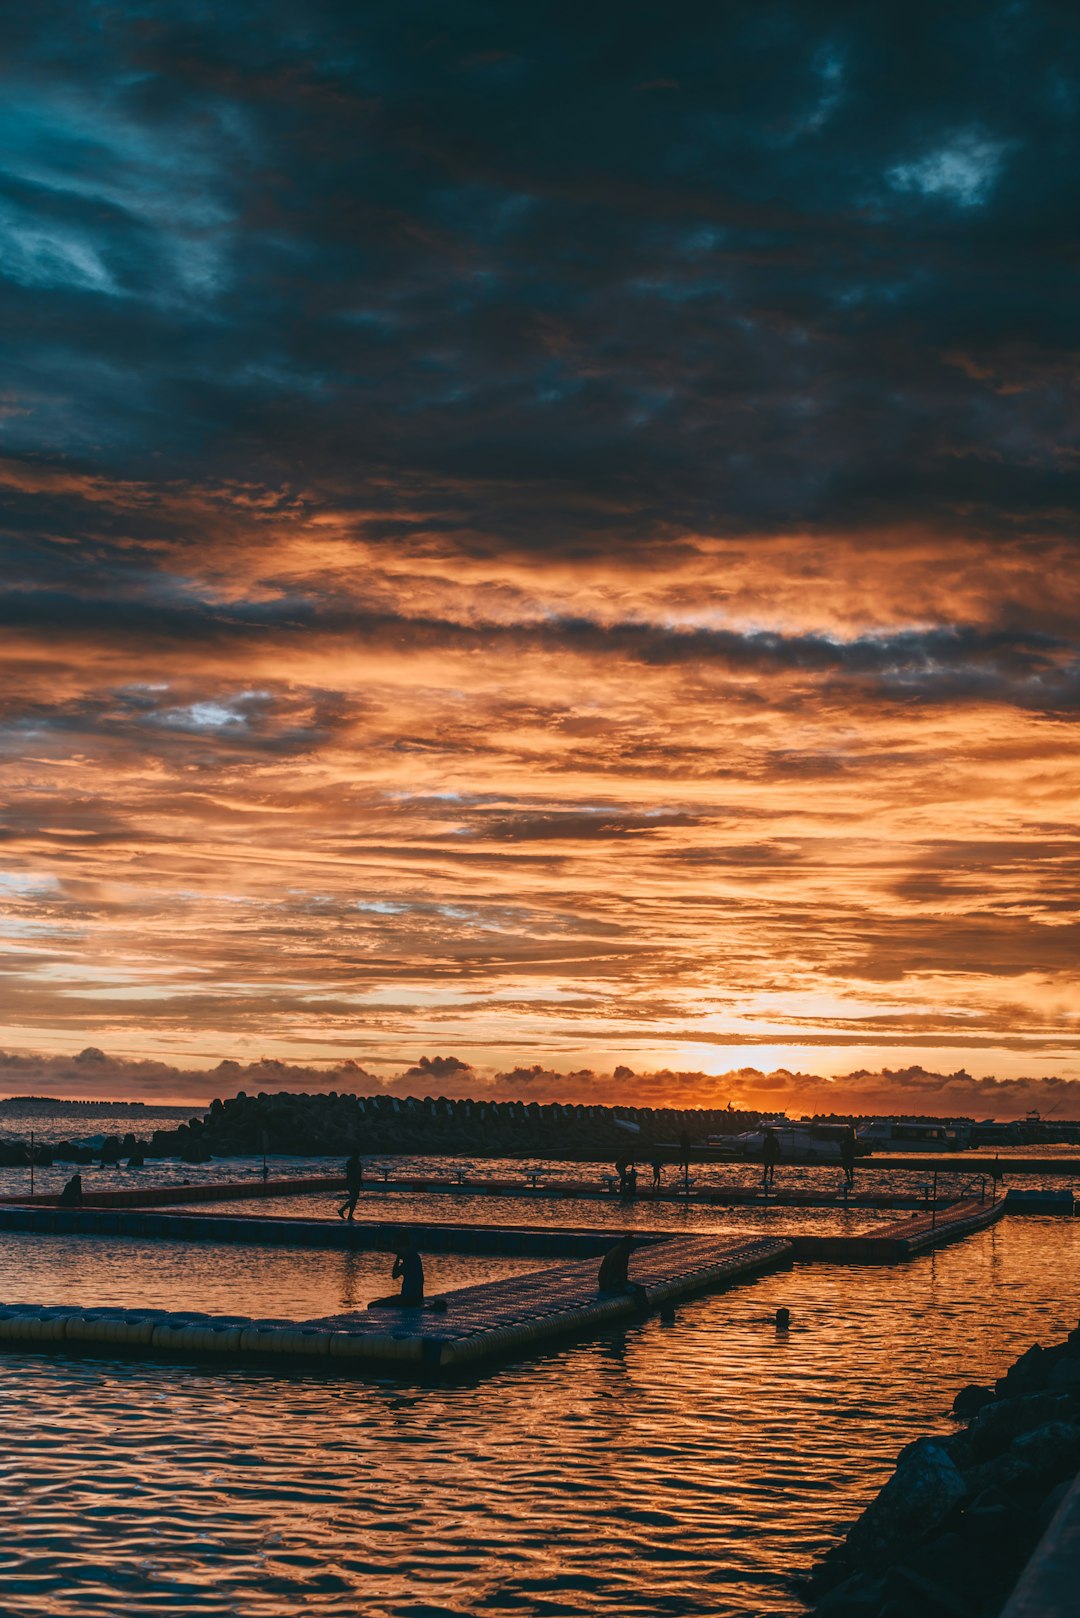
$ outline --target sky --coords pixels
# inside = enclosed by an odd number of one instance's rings
[[[154,3],[43,0],[0,13],[0,841],[0,1079],[13,1090],[53,1082],[164,1096],[215,1092],[217,1064],[294,1064],[316,1077],[353,1061],[378,1085],[452,1055],[461,1092],[806,1103],[871,1095],[875,1106],[1013,1116],[1034,1104],[1080,1117],[1078,450],[1080,18],[1055,4],[750,4]]]

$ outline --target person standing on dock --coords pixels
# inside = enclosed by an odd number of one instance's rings
[[[765,1132],[762,1150],[763,1174],[763,1190],[766,1194],[774,1187],[775,1169],[781,1158],[781,1149],[779,1140],[774,1130],[768,1127]]]
[[[856,1139],[854,1127],[849,1127],[842,1138],[840,1145],[840,1157],[845,1177],[845,1194],[853,1189],[854,1181],[856,1146]]]
[[[652,1187],[654,1191],[658,1191],[661,1186],[661,1176],[663,1164],[663,1160],[659,1153],[655,1153],[651,1159],[652,1181]]]
[[[358,1148],[354,1148],[344,1167],[347,1191],[346,1200],[337,1208],[338,1216],[343,1219],[353,1220],[359,1195],[362,1188],[363,1170]]]

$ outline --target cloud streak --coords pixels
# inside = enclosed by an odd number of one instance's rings
[[[417,1050],[453,1050],[483,1073],[609,1074],[623,1062],[684,1093],[754,1052],[763,1072],[884,1073],[901,1100],[922,1064],[957,1072],[973,1051],[1000,1077],[1080,1079],[1077,1018],[1080,435],[1074,385],[1080,334],[1071,274],[1080,75],[1074,21],[1051,3],[998,9],[881,7],[567,8],[309,5],[302,34],[272,6],[172,6],[160,16],[57,0],[47,11],[1,17],[0,271],[7,318],[0,416],[0,1040],[63,1061],[89,1043],[181,1076],[264,1055],[321,1070],[349,1055],[376,1074],[399,1073]]]

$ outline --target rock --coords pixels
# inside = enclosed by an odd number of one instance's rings
[[[967,1432],[961,1431],[939,1440],[959,1470],[963,1472],[976,1464],[976,1457]]]
[[[873,1577],[864,1573],[855,1573],[815,1604],[814,1608],[815,1618],[877,1618],[884,1592],[884,1580],[880,1577]]]
[[[989,1495],[1006,1500],[1014,1509],[1033,1479],[1033,1474],[1029,1466],[1010,1451],[1006,1451],[965,1472],[965,1478],[972,1496],[978,1498]]]
[[[1014,1398],[998,1399],[983,1408],[976,1416],[969,1427],[967,1437],[976,1460],[981,1462],[1003,1452],[1018,1434],[1039,1427],[1049,1421],[1064,1419],[1071,1413],[1072,1406],[1067,1394],[1037,1393]]]
[[[1017,1359],[1005,1375],[995,1383],[995,1393],[1000,1397],[1039,1391],[1045,1386],[1045,1379],[1048,1368],[1044,1363],[1044,1351],[1040,1344],[1035,1344]]]
[[[1080,1423],[1061,1420],[1049,1422],[1016,1438],[1010,1448],[1010,1454],[1032,1470],[1037,1487],[1044,1490],[1074,1474],[1080,1464]]]
[[[816,1601],[853,1576],[854,1572],[846,1551],[846,1545],[842,1542],[829,1548],[812,1567],[807,1583],[811,1601]]]
[[[1047,1389],[1055,1391],[1080,1391],[1080,1357],[1068,1354],[1058,1359],[1051,1368],[1047,1378]]]
[[[966,1500],[969,1488],[945,1447],[935,1439],[922,1439],[902,1451],[895,1473],[848,1533],[846,1550],[857,1564],[880,1566],[931,1538]]]
[[[953,1402],[952,1413],[962,1419],[969,1419],[977,1414],[985,1406],[993,1402],[995,1397],[993,1390],[984,1386],[971,1384],[966,1386],[958,1392]]]
[[[904,1565],[890,1571],[886,1586],[887,1611],[902,1612],[912,1618],[957,1618],[976,1618],[976,1608],[968,1601],[948,1588]]]
[[[1003,1497],[1000,1490],[986,1489],[964,1512],[962,1523],[966,1538],[978,1544],[992,1547],[1013,1536],[1016,1529],[1016,1507]]]

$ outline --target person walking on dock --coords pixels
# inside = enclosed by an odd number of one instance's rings
[[[424,1274],[422,1261],[418,1252],[413,1247],[407,1247],[396,1253],[391,1278],[401,1280],[401,1302],[406,1305],[422,1305],[424,1300]]]
[[[779,1140],[773,1128],[768,1128],[765,1132],[762,1150],[763,1176],[763,1190],[766,1194],[774,1187],[775,1169],[781,1158],[781,1149]]]
[[[655,1153],[651,1159],[652,1181],[652,1187],[654,1191],[658,1191],[661,1186],[661,1176],[663,1164],[663,1160],[659,1153]]]
[[[338,1216],[343,1219],[353,1220],[358,1199],[362,1188],[363,1170],[358,1148],[354,1148],[344,1166],[347,1192],[346,1199],[338,1208]]]

